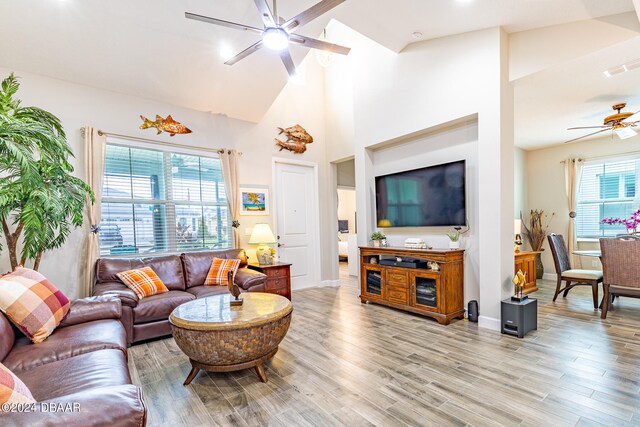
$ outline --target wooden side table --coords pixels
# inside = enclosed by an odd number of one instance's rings
[[[248,268],[262,273],[267,276],[267,280],[265,284],[265,292],[277,294],[284,296],[290,300],[291,300],[290,264],[288,263],[278,262],[271,265],[248,264]]]
[[[536,256],[538,252],[532,251],[523,251],[515,253],[514,268],[514,274],[519,270],[526,274],[526,281],[527,281],[523,287],[523,296],[538,290],[537,286],[536,271]]]

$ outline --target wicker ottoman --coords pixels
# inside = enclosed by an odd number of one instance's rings
[[[240,370],[254,367],[261,381],[267,383],[267,377],[263,367],[264,362],[274,356],[289,327],[293,308],[290,301],[286,298],[275,294],[251,292],[242,294],[243,306],[230,306],[231,295],[227,294],[208,297],[191,301],[176,308],[170,316],[169,320],[172,326],[173,336],[178,346],[190,359],[192,368],[184,383],[187,386],[201,369],[213,372],[224,372]]]

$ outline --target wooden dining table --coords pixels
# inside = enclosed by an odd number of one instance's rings
[[[601,258],[601,251],[599,250],[578,250],[571,252],[575,255],[592,257],[596,257]]]

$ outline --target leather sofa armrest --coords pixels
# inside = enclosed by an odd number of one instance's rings
[[[262,284],[266,282],[267,276],[260,272],[246,268],[239,268],[236,273],[234,281],[239,287],[245,290],[248,290],[252,287]]]
[[[132,385],[122,385],[92,389],[36,403],[32,412],[0,412],[0,426],[38,426],[43,427],[66,426],[134,426],[139,427],[145,425],[147,412],[139,387]]]
[[[120,299],[114,295],[102,295],[75,300],[71,301],[69,313],[62,321],[60,325],[61,327],[74,325],[102,319],[120,319],[122,314],[122,305]]]
[[[137,306],[139,299],[137,295],[129,288],[122,283],[118,282],[107,282],[96,284],[94,287],[93,296],[104,296],[106,295],[118,297],[121,301],[122,305],[133,307]]]

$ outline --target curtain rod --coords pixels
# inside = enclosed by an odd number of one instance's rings
[[[635,151],[631,151],[600,156],[585,158],[578,158],[578,161],[594,160],[598,160],[610,158],[614,158],[627,155],[634,154],[640,154],[640,151],[636,150]],[[559,162],[562,163],[566,163],[566,159]]]
[[[128,140],[137,141],[143,141],[155,144],[171,147],[177,147],[214,152],[220,154],[224,152],[227,148],[211,148],[188,145],[180,144],[176,144],[163,141],[156,140],[145,138],[140,137],[136,137],[120,134],[109,132],[101,130],[97,130],[98,135],[103,136],[103,135],[115,137]],[[85,131],[85,127],[81,128],[83,134]],[[242,156],[243,152],[238,152],[238,155]]]

